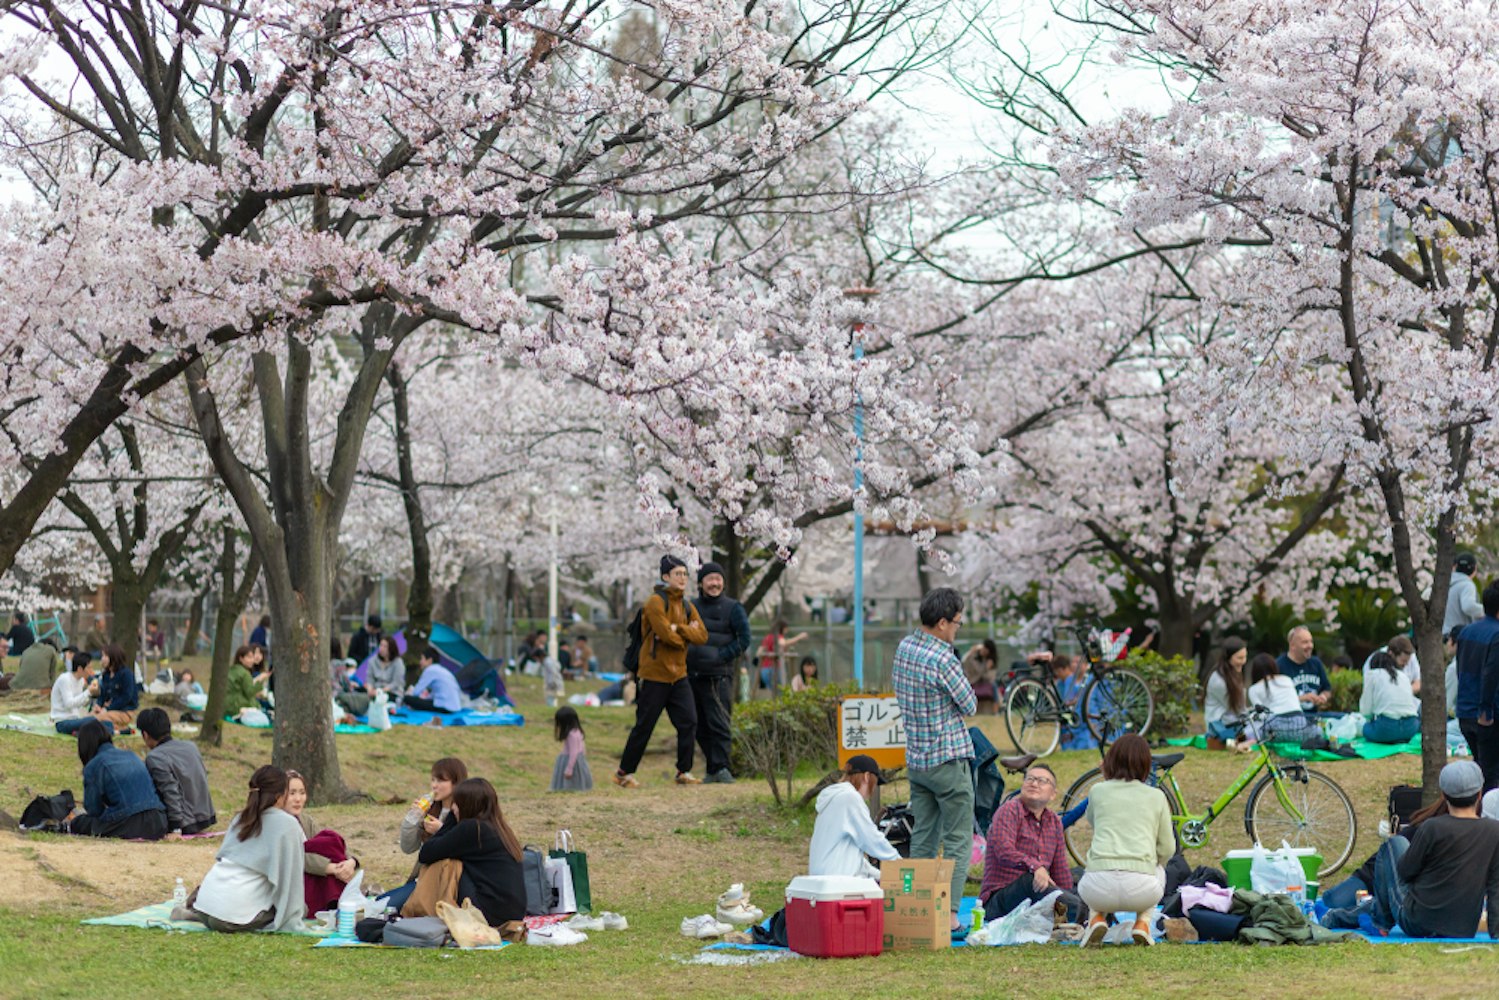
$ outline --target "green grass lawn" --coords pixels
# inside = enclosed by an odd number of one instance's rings
[[[1372,946],[1362,942],[1305,949],[1178,945],[1084,953],[1063,946],[963,950],[925,954],[891,953],[874,960],[797,961],[748,969],[683,965],[698,949],[676,932],[680,918],[705,912],[730,881],[745,881],[760,904],[773,910],[787,880],[804,870],[811,816],[775,810],[763,782],[681,789],[670,783],[670,729],[664,722],[639,774],[646,787],[630,793],[605,783],[588,795],[554,796],[545,791],[557,749],[534,681],[521,680],[515,693],[531,723],[520,729],[429,730],[400,727],[382,735],[338,737],[346,780],[370,797],[366,804],[313,809],[319,821],[344,833],[374,879],[387,886],[402,882],[412,862],[395,847],[396,831],[407,801],[424,791],[430,760],[455,754],[497,785],[508,818],[526,843],[544,844],[564,825],[589,854],[596,908],[623,911],[632,923],[629,931],[596,933],[581,947],[554,950],[514,947],[495,953],[312,950],[305,939],[267,936],[171,935],[156,931],[80,926],[81,918],[119,912],[169,897],[176,876],[194,884],[212,863],[213,843],[140,844],[0,834],[0,998],[282,996],[323,997],[516,995],[548,990],[560,996],[914,996],[939,990],[962,995],[1243,997],[1271,994],[1338,997],[1374,995],[1473,996],[1499,974],[1499,952],[1486,949],[1447,954],[1437,946]],[[0,732],[0,807],[16,814],[31,794],[81,788],[73,742]],[[1361,830],[1355,864],[1375,847],[1387,786],[1418,777],[1416,757],[1317,764],[1347,789],[1359,810]],[[216,802],[224,820],[241,803],[250,769],[270,757],[270,735],[230,726],[223,747],[206,755]],[[1211,799],[1245,763],[1229,754],[1192,752],[1177,772],[1194,809]],[[592,770],[606,782],[631,718],[622,710],[584,709]],[[1213,843],[1188,857],[1203,864],[1246,842],[1238,809],[1213,826]],[[1075,752],[1054,757],[1063,788],[1097,760],[1096,752]],[[0,699],[0,712],[33,710],[24,695]],[[985,717],[980,724],[1005,748],[1001,720]],[[885,790],[887,802],[905,797],[899,782]],[[139,740],[123,736],[120,744],[140,751]]]

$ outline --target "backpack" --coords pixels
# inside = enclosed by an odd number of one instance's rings
[[[1422,808],[1422,797],[1423,789],[1419,786],[1397,785],[1391,787],[1388,798],[1388,811],[1391,833],[1399,833],[1410,821],[1411,816]]]
[[[389,946],[424,948],[440,948],[445,945],[449,937],[447,926],[441,918],[433,916],[408,918],[391,922],[385,928],[382,935],[382,943]]]
[[[37,796],[25,808],[20,819],[20,827],[27,830],[36,829],[57,829],[77,805],[71,790],[64,790],[54,796]]]
[[[633,676],[638,674],[639,662],[643,641],[643,612],[644,604],[638,609],[627,627],[627,644],[622,659],[625,672]],[[652,593],[651,597],[658,596]]]

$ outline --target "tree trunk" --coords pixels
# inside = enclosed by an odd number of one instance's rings
[[[195,595],[189,607],[189,613],[182,645],[179,653],[179,657],[188,657],[197,655],[199,636],[202,629],[203,617],[208,591],[204,589]]]
[[[206,746],[218,747],[222,743],[223,710],[227,692],[228,676],[234,649],[233,629],[236,621],[247,603],[260,572],[261,564],[258,552],[251,545],[243,577],[236,582],[236,562],[237,532],[227,525],[223,530],[223,542],[218,567],[220,582],[219,604],[216,610],[212,650],[212,662],[206,707],[198,741]]]
[[[114,575],[112,579],[113,611],[110,626],[110,640],[123,650],[126,664],[135,664],[139,650],[141,617],[149,592],[139,576],[132,572],[127,575]],[[152,678],[146,677],[148,683]]]
[[[440,604],[439,614],[442,621],[461,632],[464,632],[462,601],[462,593],[460,584],[456,583],[445,590]]]
[[[1179,656],[1191,660],[1194,655],[1194,641],[1197,630],[1190,612],[1182,613],[1173,609],[1169,613],[1164,606],[1161,614],[1160,633],[1151,647],[1165,657]]]
[[[741,598],[745,578],[745,568],[742,539],[738,535],[732,523],[725,521],[715,523],[713,530],[713,560],[723,566],[725,577],[725,594],[737,601]]]
[[[409,405],[406,380],[398,365],[392,363],[386,371],[386,380],[391,388],[394,413],[395,435],[401,495],[412,547],[412,578],[408,596],[405,635],[407,646],[405,658],[408,681],[412,680],[422,654],[426,651],[432,627],[433,595],[431,581],[431,555],[424,515],[412,455]]]

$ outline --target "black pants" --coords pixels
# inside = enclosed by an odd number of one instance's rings
[[[695,675],[689,677],[697,719],[697,744],[703,751],[706,772],[711,774],[729,769],[731,738],[730,722],[734,693],[734,679],[728,675]]]
[[[993,920],[1011,913],[1021,902],[1036,902],[1053,890],[1039,891],[1034,888],[1033,874],[1026,874],[1007,885],[996,889],[984,905],[985,920]],[[1060,901],[1066,905],[1068,912],[1068,921],[1081,922],[1086,916],[1087,908],[1075,891],[1061,890]]]
[[[197,834],[211,828],[217,821],[215,815],[205,820],[186,825],[180,830],[183,835]]]
[[[164,810],[156,809],[142,812],[118,820],[103,822],[97,818],[81,812],[71,820],[69,828],[72,834],[77,835],[124,839],[161,840],[169,831],[168,822]]]
[[[1469,747],[1474,762],[1478,764],[1482,772],[1485,791],[1499,786],[1499,720],[1488,726],[1480,726],[1475,719],[1460,719],[1459,726],[1462,734]]]
[[[417,710],[445,714],[453,714],[451,710],[436,706],[430,698],[425,698],[412,695],[405,695],[403,699],[403,705]]]
[[[619,766],[621,773],[632,774],[637,770],[663,708],[677,732],[677,772],[682,773],[691,771],[694,755],[694,743],[697,721],[691,688],[685,678],[674,683],[640,680],[636,700],[637,720],[628,738]]]

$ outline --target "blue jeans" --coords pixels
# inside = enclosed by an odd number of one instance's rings
[[[1207,723],[1206,734],[1209,738],[1214,738],[1226,741],[1237,738],[1242,727],[1237,723],[1225,723],[1220,720]]]
[[[1384,744],[1402,744],[1408,742],[1420,729],[1420,717],[1414,716],[1399,718],[1384,716],[1375,716],[1366,722],[1363,728],[1363,736],[1366,741]]]
[[[389,891],[379,898],[379,900],[392,907],[399,913],[416,886],[416,881],[414,880]]]
[[[59,734],[72,735],[86,723],[93,720],[92,715],[80,718],[61,720],[56,722],[54,728]],[[115,730],[112,722],[103,719],[98,720],[105,728],[112,736]]]
[[[1372,899],[1371,920],[1374,927],[1386,931],[1402,923],[1402,912],[1406,886],[1400,879],[1397,866],[1411,845],[1407,838],[1398,835],[1392,837],[1381,846],[1374,856],[1375,881],[1371,891]],[[1359,926],[1357,906],[1351,904],[1329,909],[1323,919],[1323,925],[1333,929],[1352,929]],[[1350,879],[1329,891],[1329,897],[1340,892],[1357,879]]]
[[[1368,891],[1369,887],[1358,876],[1351,876],[1320,894],[1319,898],[1329,910],[1355,907],[1357,903],[1357,891]]]

